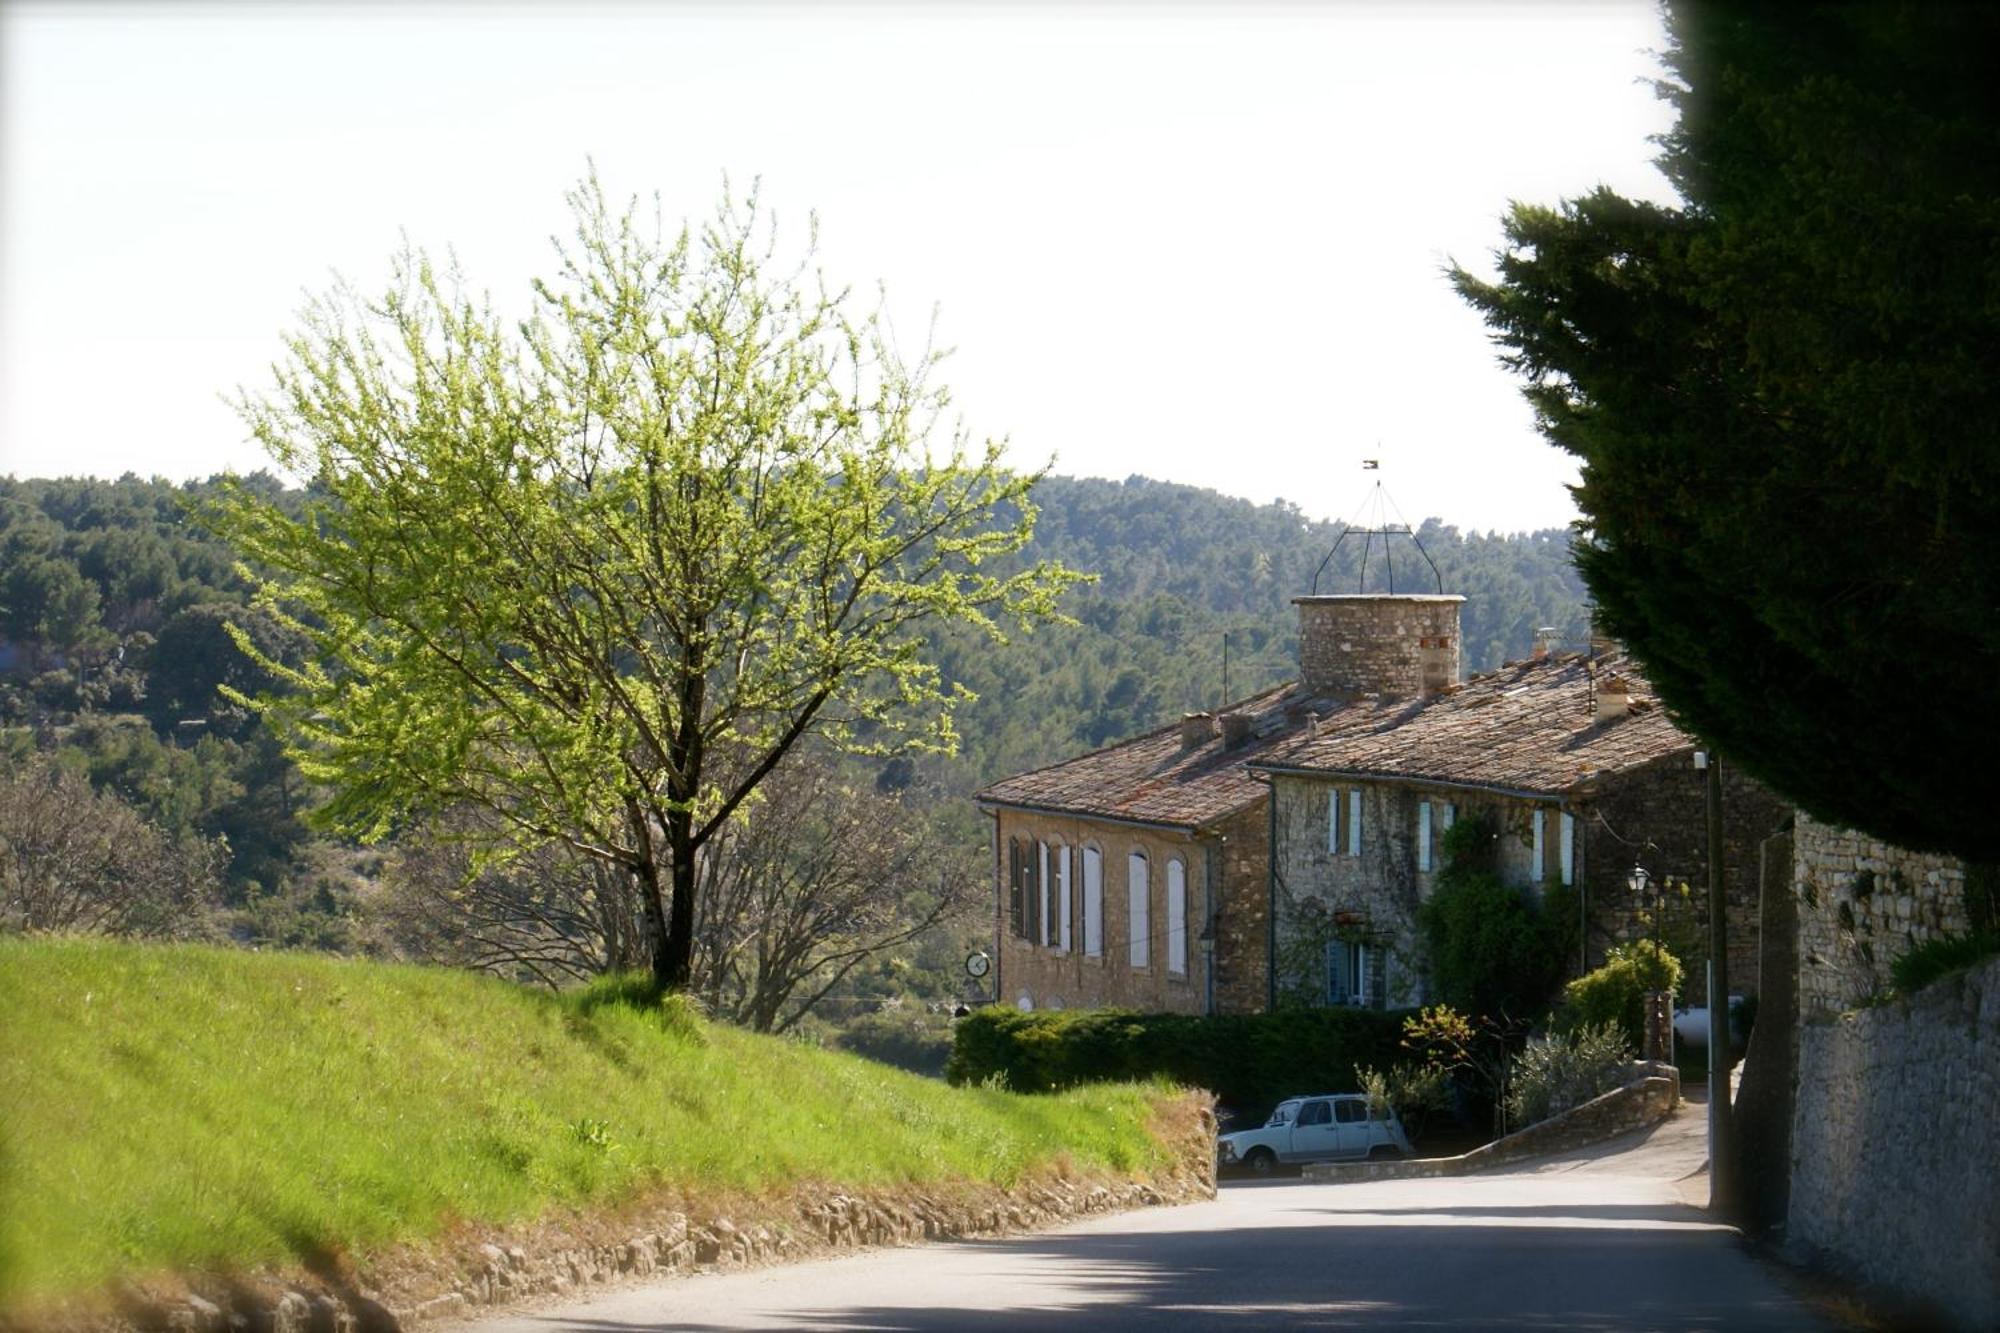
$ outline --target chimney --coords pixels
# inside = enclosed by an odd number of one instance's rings
[[[1422,697],[1459,683],[1461,655],[1459,624],[1463,596],[1386,594],[1305,595],[1292,599],[1299,608],[1301,681],[1310,694],[1345,696],[1375,694],[1388,698]]]
[[[1616,654],[1621,651],[1621,644],[1607,632],[1597,617],[1593,607],[1590,622],[1590,656],[1594,658]]]
[[[1234,748],[1243,744],[1250,738],[1252,719],[1249,714],[1241,711],[1233,711],[1221,715],[1219,719],[1223,741],[1226,748]]]
[[[1628,714],[1630,701],[1629,686],[1624,677],[1613,674],[1596,681],[1595,696],[1595,721],[1599,723],[1613,721],[1624,717]]]
[[[1207,712],[1184,713],[1181,723],[1181,743],[1183,749],[1191,749],[1204,744],[1217,733],[1214,715]]]
[[[1560,629],[1552,626],[1542,626],[1534,630],[1534,640],[1532,659],[1539,662],[1547,659],[1554,646],[1560,639]]]

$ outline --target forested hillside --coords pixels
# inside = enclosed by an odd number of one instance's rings
[[[127,477],[117,481],[0,479],[0,825],[0,839],[35,836],[64,806],[95,799],[100,830],[129,815],[151,828],[147,840],[105,838],[102,855],[122,857],[129,878],[212,883],[212,911],[196,932],[251,943],[395,954],[437,945],[435,918],[416,937],[392,926],[397,848],[344,847],[310,830],[314,794],[254,717],[217,694],[223,684],[251,693],[274,684],[233,646],[224,625],[236,622],[281,661],[301,650],[273,619],[248,607],[233,552],[203,528],[197,516],[214,483],[172,484]],[[1038,535],[1017,560],[1058,560],[1097,577],[1068,600],[1074,622],[1000,644],[964,628],[936,635],[930,647],[947,678],[978,695],[958,711],[959,754],[861,763],[855,777],[886,795],[940,847],[968,904],[984,901],[977,848],[983,835],[966,795],[1003,774],[1061,759],[1285,679],[1295,672],[1295,595],[1306,592],[1342,530],[1284,503],[1262,505],[1137,476],[1122,482],[1050,477],[1037,486]],[[1449,592],[1463,593],[1466,666],[1480,670],[1527,651],[1536,626],[1552,625],[1573,641],[1586,631],[1564,531],[1502,536],[1466,533],[1432,519],[1417,533]],[[868,1008],[886,994],[952,994],[956,938],[934,931],[847,977],[828,999],[838,1016]],[[1321,577],[1321,591],[1353,590],[1359,573],[1360,543],[1346,542]],[[1397,587],[1433,589],[1408,539],[1396,539]],[[1377,591],[1386,573],[1378,543],[1366,586]],[[135,919],[159,919],[167,904],[151,903]],[[33,768],[40,785],[16,780]]]
[[[949,784],[968,791],[996,778],[1160,725],[1186,710],[1210,707],[1288,678],[1296,672],[1296,596],[1313,591],[1315,573],[1342,533],[1341,524],[1310,521],[1288,501],[1262,505],[1187,486],[1134,477],[1123,482],[1049,477],[1034,491],[1040,514],[1035,538],[1023,559],[1056,559],[1098,578],[1069,599],[1075,624],[1019,638],[1000,649],[971,633],[955,633],[935,646],[947,674],[980,696],[960,712],[961,754],[938,768]],[[1467,670],[1484,670],[1529,652],[1536,627],[1553,626],[1570,642],[1588,635],[1582,588],[1569,562],[1569,535],[1562,529],[1513,535],[1466,533],[1433,518],[1421,524],[1415,537],[1436,565],[1444,591],[1466,595],[1462,624]],[[1430,592],[1438,586],[1408,538],[1395,537],[1390,551],[1398,590]],[[1320,577],[1320,592],[1355,591],[1363,553],[1359,539],[1344,543]],[[1383,590],[1388,572],[1379,540],[1369,557],[1366,591]]]

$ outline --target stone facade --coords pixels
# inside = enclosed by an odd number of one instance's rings
[[[2000,960],[1936,981],[1910,998],[1838,1016],[1825,1010],[1826,991],[1813,991],[1821,1010],[1800,1028],[1800,1093],[1792,1134],[1792,1175],[1785,1243],[1801,1257],[1942,1308],[1943,1315],[1966,1329],[2000,1328],[2000,1192],[1994,1184],[1994,1107],[2000,1104]],[[1828,876],[1852,875],[1840,858],[1880,859],[1881,845],[1815,824],[1810,854],[1801,844],[1800,859]],[[1901,924],[1910,919],[1892,910],[1881,919]],[[1900,852],[1886,862],[1909,865]]]
[[[1656,928],[1690,966],[1682,999],[1706,1001],[1701,959],[1707,955],[1707,916],[1702,782],[1686,752],[1599,779],[1584,797],[1542,798],[1411,782],[1273,774],[1278,829],[1273,866],[1281,989],[1304,998],[1325,984],[1314,969],[1328,923],[1379,948],[1383,976],[1376,999],[1391,1008],[1428,1000],[1415,917],[1441,866],[1443,829],[1460,819],[1483,818],[1497,829],[1496,865],[1503,881],[1531,896],[1564,881],[1565,862],[1586,925],[1584,953],[1572,966],[1578,972],[1601,964],[1610,945],[1645,936]],[[1756,783],[1725,771],[1725,851],[1732,993],[1757,993],[1759,846],[1785,820],[1786,808]],[[1645,903],[1637,902],[1627,882],[1635,859],[1666,889]],[[1430,870],[1421,870],[1418,842],[1429,804]],[[1347,821],[1359,809],[1358,856]],[[1341,825],[1330,844],[1330,820]]]
[[[1709,923],[1704,775],[1692,766],[1692,746],[1599,783],[1573,806],[1582,845],[1578,854],[1590,927],[1587,942],[1589,967],[1600,966],[1609,946],[1657,933],[1688,966],[1679,1002],[1705,1005]],[[1733,995],[1759,994],[1761,922],[1759,907],[1765,841],[1780,834],[1791,809],[1757,782],[1725,762],[1722,789],[1729,988]],[[1628,884],[1635,861],[1646,869],[1654,886],[1648,903],[1637,902]]]
[[[1795,839],[1794,886],[1798,902],[1798,992],[1801,1019],[1848,1009],[1889,987],[1890,963],[1921,940],[1968,929],[1963,866],[1949,857],[1906,851],[1868,836],[1814,820],[1800,812]]]
[[[1215,945],[1211,961],[1214,972],[1214,1012],[1224,1014],[1255,1013],[1266,1008],[1269,989],[1269,932],[1271,923],[1268,865],[1270,850],[1269,798],[1258,802],[1214,826],[1213,835],[1221,839],[1221,882],[1215,919]]]
[[[1459,615],[1464,597],[1453,595],[1352,594],[1294,598],[1300,612],[1301,680],[1309,693],[1332,695],[1378,694],[1392,699],[1433,693],[1459,681],[1461,658]]]
[[[1199,943],[1212,909],[1229,897],[1223,878],[1231,850],[1220,833],[1198,836],[1186,831],[1003,808],[995,809],[998,956],[994,992],[997,1001],[1029,1009],[1124,1007],[1150,1012],[1204,1013],[1210,1010],[1209,959]],[[1015,933],[1009,893],[1010,846],[1017,843],[1040,864],[1041,848],[1047,846],[1051,863],[1047,944],[1038,928],[1029,939]],[[1147,864],[1146,963],[1132,964],[1129,866],[1133,853],[1144,855]],[[1169,866],[1179,863],[1186,890],[1184,974],[1171,970],[1168,901]],[[1086,945],[1086,851],[1100,858],[1101,934],[1095,955]],[[1069,861],[1070,942],[1063,948],[1060,927],[1060,858],[1066,849]]]

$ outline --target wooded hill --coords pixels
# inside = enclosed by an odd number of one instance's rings
[[[346,951],[395,952],[395,943],[370,927],[365,898],[384,858],[316,836],[303,818],[314,797],[262,726],[216,693],[222,684],[253,692],[272,683],[233,646],[223,625],[234,620],[281,659],[297,649],[278,625],[248,607],[233,552],[198,522],[214,483],[173,484],[128,476],[117,481],[0,479],[0,760],[16,772],[38,751],[124,803],[175,841],[227,839],[222,887],[228,934],[241,941]],[[979,696],[957,712],[958,754],[867,763],[857,777],[908,796],[941,840],[970,849],[984,834],[965,796],[1000,775],[1055,761],[1286,679],[1296,672],[1294,596],[1307,592],[1343,528],[1308,519],[1294,503],[1259,504],[1137,476],[1122,482],[1051,477],[1037,485],[1038,533],[1018,561],[1058,560],[1097,577],[1068,600],[1074,622],[997,644],[965,627],[934,633],[931,649],[945,676]],[[1553,626],[1573,642],[1587,629],[1564,530],[1509,535],[1468,533],[1431,519],[1417,533],[1447,592],[1464,593],[1465,665],[1475,671],[1527,653],[1536,626]],[[853,982],[862,991],[951,992],[954,940],[945,939]],[[1406,538],[1396,538],[1396,587],[1429,592],[1437,586]],[[1321,591],[1355,589],[1362,551],[1350,540],[1320,576]],[[1387,572],[1376,544],[1366,588],[1380,590]]]

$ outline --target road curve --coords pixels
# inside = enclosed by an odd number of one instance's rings
[[[1566,1157],[1462,1179],[1323,1185],[1287,1180],[1226,1185],[1214,1202],[1103,1217],[1032,1236],[881,1251],[757,1271],[676,1279],[459,1326],[466,1333],[659,1333],[729,1329],[856,1329],[919,1333],[1045,1328],[1056,1323],[1095,1330],[1297,1329],[1602,1330],[1720,1330],[1775,1333],[1828,1328],[1743,1250],[1733,1231],[1712,1225],[1689,1201],[1700,1197],[1701,1111],[1697,1106],[1655,1130]]]

